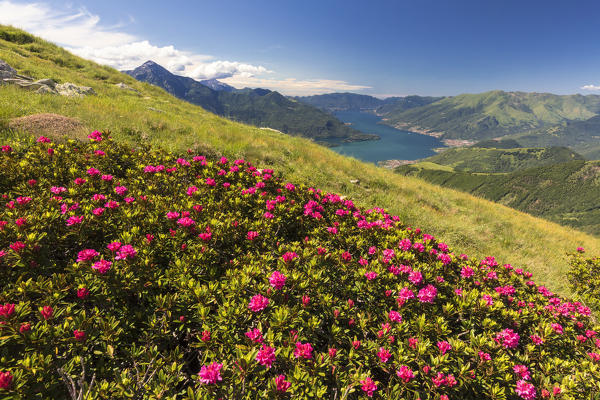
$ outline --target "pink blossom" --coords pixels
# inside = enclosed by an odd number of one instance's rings
[[[523,399],[526,400],[532,400],[536,398],[537,394],[535,387],[533,384],[531,384],[524,380],[519,380],[516,385],[515,392],[518,395]]]
[[[278,271],[274,271],[271,275],[269,279],[269,282],[271,286],[278,290],[282,289],[284,287],[286,280],[286,276],[281,273]]]
[[[474,274],[474,270],[471,268],[467,266],[464,266],[461,270],[461,277],[466,279],[472,277]]]
[[[200,382],[204,384],[215,384],[219,381],[222,381],[222,377],[220,375],[220,371],[224,365],[220,363],[214,362],[209,365],[203,365],[199,373]]]
[[[117,251],[122,245],[122,243],[120,242],[111,242],[111,243],[107,245],[107,249],[108,249],[113,252]]]
[[[511,329],[507,328],[497,334],[495,338],[496,341],[503,346],[508,349],[512,348],[516,348],[518,346],[520,337],[519,334]]]
[[[368,397],[372,397],[374,393],[377,389],[377,386],[373,380],[369,377],[365,379],[360,381],[361,386],[362,385],[361,389],[366,393]]]
[[[373,271],[370,271],[364,274],[367,279],[368,280],[370,281],[376,278],[378,275],[377,273]]]
[[[311,359],[312,357],[312,353],[313,349],[311,344],[310,343],[306,343],[296,342],[296,348],[294,352],[294,356],[297,358]]]
[[[397,376],[405,383],[407,383],[414,378],[414,372],[407,366],[403,365],[401,366],[400,366],[396,373]]]
[[[247,332],[245,334],[252,342],[257,343],[261,343],[263,342],[263,338],[262,334],[258,328],[254,328],[254,329]]]
[[[257,294],[252,297],[248,305],[249,309],[254,312],[258,312],[264,309],[268,306],[269,302],[269,299],[264,296]]]
[[[388,314],[390,320],[394,322],[401,323],[402,321],[402,316],[398,312],[391,310]]]
[[[100,174],[100,171],[97,169],[92,167],[87,170],[87,174],[91,176],[94,176]]]
[[[409,251],[412,245],[411,241],[408,239],[403,239],[399,242],[398,247],[403,251]]]
[[[125,195],[125,194],[128,190],[128,188],[124,186],[116,186],[114,189],[117,194],[121,196]]]
[[[485,362],[486,361],[490,361],[491,359],[491,355],[488,353],[484,353],[486,352],[479,351],[478,355],[479,355],[480,360]]]
[[[563,329],[562,325],[561,325],[557,323],[553,323],[552,322],[551,327],[557,334],[563,334]]]
[[[275,349],[264,344],[263,345],[260,351],[256,354],[255,360],[261,365],[263,365],[267,367],[267,368],[271,368],[272,364],[275,360],[276,358],[275,353]]]
[[[137,252],[134,247],[128,244],[129,245],[125,245],[121,246],[117,252],[115,259],[118,260],[124,260],[128,258],[133,258],[136,256]]]
[[[84,218],[83,216],[72,216],[68,218],[66,222],[66,225],[69,226],[77,225],[82,223]]]
[[[423,280],[422,273],[419,271],[413,271],[409,273],[408,280],[415,285],[419,285],[422,281]]]
[[[102,135],[102,133],[96,130],[95,130],[87,136],[90,140],[99,142],[103,140]]]
[[[11,317],[14,313],[15,308],[15,304],[8,303],[4,304],[5,305],[0,304],[0,317],[7,319],[7,318]]]
[[[437,295],[437,289],[432,285],[430,284],[423,288],[419,291],[417,296],[420,302],[427,303],[433,303]]]
[[[112,263],[112,262],[103,259],[103,260],[98,261],[92,265],[92,268],[98,271],[100,274],[104,274],[110,270]]]
[[[540,336],[533,334],[535,335],[531,335],[530,338],[534,344],[539,345],[544,343],[544,341]]]
[[[177,224],[178,224],[184,227],[191,227],[195,225],[195,221],[192,219],[188,217],[182,217],[177,220]]]
[[[530,373],[528,369],[528,368],[524,365],[517,364],[513,366],[513,371],[523,379],[525,380],[529,380],[530,378]]]
[[[293,259],[298,258],[298,254],[294,252],[287,252],[281,256],[284,262],[288,263],[293,260]]]
[[[386,348],[382,347],[381,347],[377,353],[377,355],[383,363],[387,363],[387,361],[391,358],[391,354]]]
[[[108,174],[105,174],[101,176],[101,179],[105,181],[112,181],[114,177],[112,175]]]
[[[85,250],[81,250],[78,254],[77,262],[84,262],[89,261],[98,256],[99,254],[96,250],[92,249],[83,249]]]
[[[167,218],[173,220],[173,219],[177,219],[180,215],[180,213],[171,211],[172,212],[167,212],[166,215]]]
[[[439,341],[438,340],[437,345],[442,355],[446,354],[446,352],[452,349],[452,346],[446,341]]]
[[[285,375],[281,374],[282,375],[279,375],[275,378],[276,390],[280,392],[284,393],[290,388],[291,384],[291,383],[285,380],[286,379]]]
[[[255,231],[248,231],[247,234],[247,239],[251,241],[258,237],[259,235],[259,233]]]

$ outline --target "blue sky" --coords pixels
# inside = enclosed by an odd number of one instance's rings
[[[250,86],[268,87],[290,95],[345,91],[377,95],[451,95],[499,89],[559,93],[600,93],[600,1],[486,1],[427,1],[287,1],[122,1],[39,1],[35,3],[11,0],[0,2],[0,22],[18,26],[65,46],[78,54],[121,69],[138,65],[150,57],[174,72],[199,79],[217,77],[237,87]]]

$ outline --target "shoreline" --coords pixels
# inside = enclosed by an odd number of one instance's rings
[[[465,147],[470,146],[476,143],[476,141],[465,139],[440,139],[446,132],[435,131],[406,123],[398,123],[393,125],[387,124],[397,129],[404,130],[429,136],[434,137],[441,140],[447,147]],[[386,121],[386,119],[382,117],[382,121]]]

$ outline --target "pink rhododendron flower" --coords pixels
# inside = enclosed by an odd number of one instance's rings
[[[269,302],[269,299],[264,296],[257,294],[252,297],[248,305],[249,309],[254,312],[258,312],[264,309],[268,306]]]
[[[420,302],[427,303],[433,303],[437,295],[437,289],[432,285],[430,284],[423,288],[419,291],[417,296]]]
[[[200,382],[204,384],[215,384],[222,380],[222,377],[220,375],[220,371],[224,365],[220,363],[214,362],[209,365],[203,365],[199,373]]]
[[[92,249],[85,249],[83,250],[82,250],[78,253],[77,262],[84,262],[89,261],[98,256],[99,256],[99,254],[96,250]]]
[[[391,354],[386,348],[382,347],[381,347],[377,353],[377,355],[381,361],[381,362],[386,363],[391,358]]]
[[[276,358],[275,353],[275,349],[264,344],[263,345],[260,351],[256,354],[255,360],[261,365],[263,365],[267,367],[267,368],[271,368],[272,364],[275,360]]]
[[[337,353],[337,349],[335,348],[330,348],[329,347],[328,352],[330,358],[335,358],[335,357]]]
[[[178,224],[184,227],[191,227],[195,225],[195,221],[192,219],[188,217],[182,217],[177,220],[177,224]]]
[[[93,264],[92,267],[93,269],[97,270],[100,274],[104,274],[110,270],[112,264],[113,263],[107,260],[100,260]]]
[[[360,381],[361,387],[364,393],[365,392],[368,397],[372,397],[374,393],[377,390],[377,386],[373,380],[369,377],[365,379]]]
[[[14,251],[18,253],[22,251],[26,247],[25,243],[24,243],[20,241],[16,241],[16,242],[10,244],[9,247]]]
[[[415,285],[419,285],[422,281],[423,280],[422,273],[419,271],[412,271],[409,273],[408,280]]]
[[[401,250],[405,251],[409,251],[412,246],[412,244],[410,240],[408,239],[404,239],[399,242],[398,246]]]
[[[53,312],[53,308],[50,306],[43,306],[41,311],[40,312],[40,313],[45,320],[47,320],[52,316]]]
[[[11,317],[14,313],[16,304],[7,303],[3,305],[0,304],[0,317],[7,319]]]
[[[556,323],[552,323],[551,326],[552,329],[558,334],[563,334],[563,328],[561,324]]]
[[[306,343],[296,342],[296,347],[294,351],[294,356],[297,358],[311,359],[312,357],[312,353],[313,349],[311,344],[310,343]]]
[[[285,380],[286,379],[285,375],[281,374],[282,375],[279,375],[275,378],[276,390],[280,392],[284,393],[290,388],[291,384],[291,383]]]
[[[77,289],[77,297],[80,299],[84,299],[88,297],[90,292],[89,291],[87,288],[83,287]]]
[[[535,335],[531,335],[530,338],[534,344],[539,345],[544,343],[544,341],[540,336],[533,334]]]
[[[517,364],[513,366],[513,370],[521,379],[528,380],[530,379],[530,373],[528,369],[525,365],[524,365]]]
[[[0,389],[10,389],[13,380],[13,376],[10,371],[3,371],[1,372],[0,373]]]
[[[259,236],[258,232],[254,231],[248,231],[247,234],[247,239],[252,241],[253,240]]]
[[[442,355],[446,354],[446,352],[452,349],[452,346],[446,341],[439,341],[438,340],[437,345]]]
[[[402,321],[402,316],[398,312],[391,310],[388,314],[389,319],[394,322],[401,323]]]
[[[102,135],[102,133],[96,130],[97,131],[94,131],[87,136],[90,140],[99,142],[103,140]]]
[[[526,380],[519,380],[516,385],[515,392],[518,395],[523,399],[526,400],[532,400],[536,398],[537,394],[536,390],[533,384],[528,383]]]
[[[367,279],[368,280],[370,281],[376,278],[378,275],[377,273],[373,271],[370,271],[364,274]]]
[[[257,343],[261,343],[263,342],[263,338],[262,334],[258,328],[254,328],[254,329],[247,332],[245,334],[252,342]]]
[[[137,252],[134,248],[134,247],[128,244],[126,245],[122,245],[118,250],[116,255],[115,260],[124,260],[130,258],[132,259],[136,256]]]
[[[490,361],[491,359],[491,355],[488,353],[484,353],[486,352],[479,351],[478,355],[479,355],[480,360],[485,362],[486,361]]]
[[[81,341],[85,340],[86,335],[84,331],[78,330],[76,329],[73,331],[74,337],[77,341]]]
[[[271,275],[269,279],[269,282],[271,286],[278,290],[282,289],[284,287],[286,280],[286,276],[281,273],[278,271],[274,271]]]
[[[508,349],[512,348],[516,348],[518,346],[520,337],[519,334],[511,329],[507,328],[497,334],[495,338],[496,341],[503,346]]]
[[[293,259],[298,258],[298,254],[294,252],[287,252],[281,256],[284,262],[288,263],[293,260]]]
[[[87,174],[91,176],[99,175],[100,173],[101,172],[97,169],[92,167],[87,170]]]
[[[407,366],[403,365],[399,367],[400,368],[396,371],[396,375],[405,383],[407,383],[411,381],[414,377],[414,372]]]

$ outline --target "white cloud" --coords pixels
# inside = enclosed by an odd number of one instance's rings
[[[584,90],[596,91],[600,91],[600,85],[595,85],[589,84],[591,85],[585,85],[580,88]]]
[[[164,46],[157,46],[143,39],[123,31],[124,24],[108,26],[100,22],[100,17],[83,8],[74,9],[68,7],[61,10],[42,2],[28,3],[18,3],[11,0],[0,0],[0,24],[13,25],[65,47],[70,51],[80,56],[120,70],[132,69],[151,59],[172,72],[196,79],[218,78],[235,87],[261,87],[279,91],[285,94],[294,95],[320,94],[329,92],[359,90],[369,88],[368,86],[354,85],[338,80],[317,79],[313,80],[299,80],[292,78],[279,80],[260,77],[273,72],[262,66],[234,61],[216,60],[211,56],[180,50],[172,45]],[[133,17],[128,16],[128,23],[134,23]]]
[[[254,77],[246,77],[240,75],[221,80],[228,84],[239,88],[244,87],[256,87],[265,88],[278,91],[288,95],[297,95],[297,96],[321,94],[335,92],[358,91],[371,88],[370,86],[356,85],[344,81],[338,80],[317,79],[311,80],[301,80],[290,78],[279,80]]]

